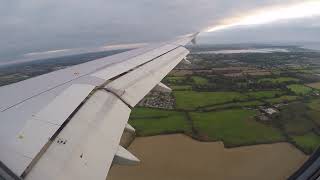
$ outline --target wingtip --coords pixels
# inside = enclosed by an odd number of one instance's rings
[[[197,36],[200,34],[200,31],[196,32],[192,35],[196,37]]]
[[[195,45],[197,44],[197,40],[196,42],[197,36],[198,36],[200,32],[197,32],[191,35],[191,36],[193,39],[191,41],[192,44]]]

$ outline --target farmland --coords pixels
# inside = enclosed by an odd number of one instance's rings
[[[189,135],[201,141],[223,141],[227,147],[231,147],[263,143],[267,143],[283,141],[284,139],[279,130],[269,125],[263,124],[255,121],[254,117],[257,112],[253,110],[234,109],[215,112],[209,112],[205,113],[193,112],[187,117],[184,113],[173,111],[157,110],[146,108],[137,108],[133,112],[129,123],[135,127],[139,136],[148,136],[161,134],[184,133]]]
[[[287,88],[291,90],[291,91],[297,95],[306,95],[312,92],[312,88],[302,85],[298,84],[291,84],[293,85],[288,85]]]
[[[316,83],[305,84],[309,87],[313,87],[311,88],[319,89],[320,91],[320,82],[316,82]]]
[[[151,136],[160,134],[183,133],[199,141],[222,141],[226,147],[231,147],[280,142],[289,142],[306,154],[310,154],[320,144],[317,140],[320,135],[320,98],[317,90],[317,83],[320,83],[320,78],[313,74],[314,70],[306,67],[297,65],[293,67],[279,64],[279,58],[288,63],[287,57],[280,54],[271,54],[276,61],[270,60],[266,63],[264,54],[246,54],[218,55],[199,54],[188,57],[194,64],[179,66],[162,81],[174,90],[169,97],[174,99],[173,109],[163,109],[139,107],[134,109],[129,122],[136,128],[138,136]],[[243,63],[240,65],[231,65],[227,63]]]
[[[176,91],[179,91],[192,90],[192,86],[188,85],[174,85],[176,86],[171,86],[172,89]]]
[[[315,100],[311,100],[308,104],[308,107],[312,109],[312,110],[319,111],[320,111],[320,99],[313,99]]]
[[[318,131],[310,136],[310,132],[318,129],[320,111],[320,100],[314,99],[307,103],[300,102],[304,95],[310,94],[313,90],[301,84],[296,84],[297,81],[290,80],[293,84],[285,84],[284,89],[252,90],[246,92],[232,91],[203,91],[191,90],[200,84],[203,86],[210,81],[202,79],[196,76],[198,81],[194,80],[188,82],[187,78],[177,77],[169,77],[170,81],[174,90],[172,94],[175,99],[175,110],[163,110],[148,108],[136,108],[131,115],[130,122],[137,130],[137,136],[148,136],[161,134],[182,133],[186,134],[200,141],[223,141],[226,147],[230,147],[288,141],[295,145],[305,153],[311,153],[318,145],[316,139]],[[269,123],[258,122],[256,117],[260,114],[258,107],[270,104],[275,105],[280,103],[292,103],[287,106],[280,107],[280,113],[273,117]],[[282,80],[276,83],[290,82]],[[310,143],[311,145],[307,144],[310,137]]]
[[[208,80],[207,79],[200,76],[192,76],[191,78],[194,82],[195,84],[200,85],[204,85],[208,83]]]
[[[260,83],[267,83],[265,82],[269,83],[267,82],[276,83],[287,83],[292,82],[296,83],[300,81],[299,79],[290,77],[280,77],[278,78],[264,78],[259,80]]]
[[[143,108],[136,108],[133,112],[130,119],[129,123],[136,128],[137,134],[137,135],[142,136],[148,136],[166,133],[166,134],[171,133],[187,133],[191,131],[191,127],[187,121],[186,120],[185,114],[180,112],[160,110],[155,109]]]
[[[231,147],[243,145],[247,145],[261,143],[265,143],[276,142],[284,140],[283,136],[281,135],[280,131],[270,126],[259,123],[254,120],[255,111],[249,110],[237,109],[232,110],[227,110],[218,112],[200,113],[191,113],[191,118],[194,124],[196,130],[200,133],[203,138],[207,138],[209,140],[218,141],[223,141],[227,147]]]
[[[258,101],[244,101],[246,102],[241,102],[227,103],[219,105],[208,106],[206,107],[200,108],[205,111],[209,111],[221,109],[237,108],[250,107],[255,107],[259,106],[264,105],[264,102]]]
[[[294,142],[308,153],[312,153],[314,150],[315,149],[319,146],[320,142],[320,137],[314,133],[311,132],[304,135],[297,136],[293,136],[293,140]]]
[[[173,93],[175,98],[176,98],[176,107],[179,109],[194,109],[198,107],[206,106],[210,105],[226,103],[234,101],[243,100],[247,99],[247,96],[237,92],[205,92],[185,91],[178,91]]]
[[[273,90],[271,91],[263,91],[249,92],[245,94],[250,98],[255,99],[264,99],[273,98],[277,96],[279,96],[283,94],[285,94],[279,90]]]
[[[291,96],[286,95],[276,98],[267,99],[266,102],[268,102],[272,104],[282,103],[286,103],[294,101],[298,99],[300,97],[296,96]]]

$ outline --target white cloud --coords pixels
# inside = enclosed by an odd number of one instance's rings
[[[265,24],[276,22],[276,21],[287,20],[316,17],[320,15],[320,1],[306,1],[300,2],[295,4],[283,6],[266,8],[260,9],[242,16],[238,17],[233,17],[229,19],[223,20],[227,22],[211,27],[206,30],[208,32],[212,32],[235,27],[240,26],[245,26]]]

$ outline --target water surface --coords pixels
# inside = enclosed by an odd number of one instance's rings
[[[260,145],[250,146],[228,149],[224,148],[223,143],[219,142],[205,143],[196,141],[184,135],[177,134],[175,135],[166,135],[140,138],[136,138],[128,149],[141,160],[141,163],[135,166],[124,166],[114,165],[111,169],[108,176],[108,180],[140,180],[144,179],[161,180],[167,179],[174,180],[209,180],[216,179],[221,180],[225,179],[230,180],[279,180],[285,179],[293,173],[308,157],[288,143],[278,143],[266,145]]]

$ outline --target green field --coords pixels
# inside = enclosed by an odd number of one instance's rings
[[[290,77],[280,77],[278,78],[264,78],[259,80],[258,82],[261,83],[269,82],[274,83],[285,83],[294,82],[296,83],[300,81],[299,79]]]
[[[194,82],[196,85],[204,85],[208,83],[208,79],[204,78],[200,76],[192,76],[191,78]]]
[[[298,95],[306,95],[312,92],[313,91],[312,88],[302,85],[298,84],[294,84],[292,85],[288,85],[287,88],[291,90],[293,92]]]
[[[171,89],[178,91],[188,91],[192,90],[192,86],[188,85],[177,85],[173,86],[170,86]]]
[[[191,131],[191,127],[189,123],[187,122],[186,117],[184,113],[180,112],[161,110],[146,108],[135,108],[131,114],[129,123],[136,129],[136,132],[138,136],[148,136],[161,134],[172,133],[183,133],[183,132],[187,133]]]
[[[198,107],[210,105],[220,104],[234,101],[243,100],[247,99],[247,96],[237,92],[205,92],[185,91],[175,91],[177,92],[173,92],[174,96],[176,99],[176,107],[179,109],[186,109],[190,110],[194,109]]]
[[[212,79],[212,77],[192,76],[179,77],[177,76],[169,76],[164,79],[164,82],[169,84],[174,91],[172,93],[175,99],[175,110],[165,110],[150,108],[135,108],[131,114],[129,122],[136,130],[137,136],[149,136],[174,133],[184,133],[197,139],[205,141],[223,141],[226,147],[233,147],[266,143],[270,143],[286,141],[290,142],[307,154],[312,153],[320,143],[320,125],[320,99],[314,98],[302,97],[318,90],[298,83],[302,83],[299,79],[290,77],[268,78],[264,78],[257,81],[261,83],[267,82],[274,83],[261,90],[264,86],[256,86],[242,80],[238,80],[234,82],[228,82],[228,79]],[[279,113],[272,116],[270,121],[266,122],[261,122],[254,117],[260,115],[256,109],[260,106],[267,106],[280,103],[289,103],[283,106],[279,106]],[[229,88],[235,83],[245,89]],[[251,81],[256,83],[255,79]],[[311,84],[315,86],[319,84]]]
[[[186,77],[174,76],[169,76],[165,78],[164,81],[165,82],[171,84],[179,84],[183,83],[186,79]]]
[[[316,149],[320,144],[320,137],[314,133],[312,132],[310,132],[306,134],[301,136],[292,136],[293,141],[305,152],[309,154],[316,150]]]
[[[317,124],[318,127],[320,127],[320,117],[319,119],[320,115],[320,111],[311,110],[307,112],[308,114],[311,118],[315,124]],[[320,134],[320,131],[319,132]]]
[[[273,75],[277,75],[278,77],[282,72],[283,74],[283,71],[278,69],[273,70],[271,71]]]
[[[250,98],[259,99],[274,98],[274,97],[282,95],[285,92],[283,92],[279,90],[272,90],[270,91],[258,91],[246,93]]]
[[[319,74],[320,73],[320,69],[312,69],[311,72],[317,74]]]
[[[308,112],[315,123],[320,127],[320,99],[315,99],[311,100],[308,104],[307,102],[307,105],[310,110]]]
[[[301,67],[296,67],[298,68],[290,68],[288,71],[290,72],[301,73],[310,74],[315,72],[311,69],[309,69]]]
[[[265,104],[266,103],[264,103],[260,101],[246,101],[248,102],[244,102],[228,103],[220,105],[216,105],[208,107],[203,108],[204,110],[209,111],[220,109],[232,108],[241,107],[254,107]]]
[[[264,143],[275,142],[284,140],[284,138],[278,130],[269,125],[266,125],[255,121],[253,116],[256,115],[256,112],[252,110],[235,109],[231,110],[228,110],[216,112],[200,113],[190,113],[192,119],[194,124],[194,128],[199,132],[202,138],[209,140],[220,140],[224,142],[226,146],[232,147],[233,146],[247,145],[251,144]]]
[[[297,100],[298,98],[298,96],[290,96],[284,95],[286,96],[282,96],[278,98],[274,98],[265,100],[265,101],[270,103],[273,104],[281,103],[285,103]]]
[[[167,117],[171,115],[175,115],[177,113],[173,111],[168,111],[159,109],[149,108],[143,108],[137,107],[139,108],[134,108],[130,115],[130,119],[138,119],[154,117]]]
[[[316,124],[313,121],[307,106],[303,103],[293,103],[291,104],[283,107],[276,122],[280,124],[283,128],[287,134],[294,134],[292,135],[300,134],[304,134],[316,128]]]
[[[318,111],[320,111],[320,99],[316,99],[312,100],[312,101],[308,103],[308,107],[313,110]]]

